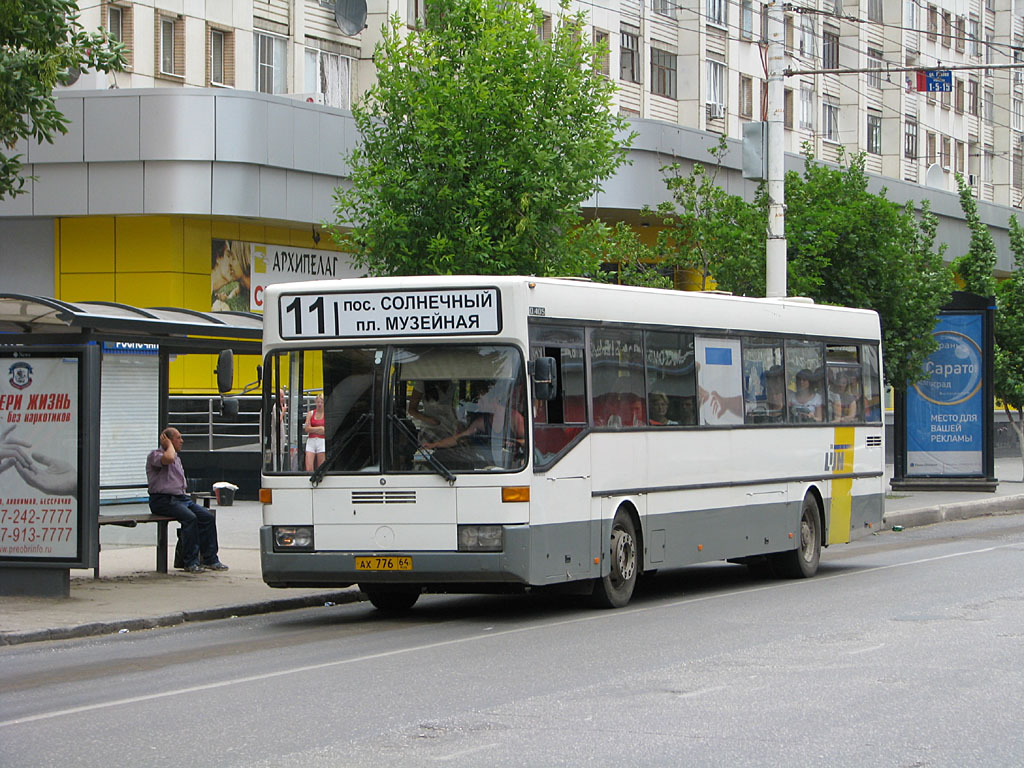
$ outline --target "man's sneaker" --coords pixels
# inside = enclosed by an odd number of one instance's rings
[[[213,563],[209,564],[204,564],[203,567],[208,570],[219,571],[225,571],[229,570],[228,566],[218,560]]]
[[[184,568],[185,572],[190,573],[202,573],[205,569],[200,563],[194,563],[189,565]]]

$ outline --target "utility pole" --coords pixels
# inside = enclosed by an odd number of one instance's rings
[[[767,54],[768,76],[767,109],[767,188],[769,200],[769,210],[766,252],[766,296],[770,298],[787,296],[787,246],[785,234],[784,163],[784,71],[785,67],[784,48],[784,18],[781,0],[775,0],[766,6],[768,14],[768,43]]]

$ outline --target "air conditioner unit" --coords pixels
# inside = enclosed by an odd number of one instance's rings
[[[968,174],[967,179],[968,186],[973,187],[977,185],[978,179],[977,175],[973,174]]]
[[[721,119],[725,117],[726,113],[726,107],[724,104],[716,103],[706,103],[707,115],[707,119]]]

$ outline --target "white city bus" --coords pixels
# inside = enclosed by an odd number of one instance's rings
[[[810,577],[817,571],[821,548],[877,531],[882,520],[884,459],[879,319],[870,311],[816,305],[805,300],[761,299],[605,285],[568,279],[452,276],[360,279],[268,286],[264,322],[263,522],[260,546],[264,581],[274,587],[359,585],[378,609],[405,610],[425,591],[480,592],[558,588],[591,594],[596,603],[617,608],[629,602],[638,574],[709,561],[766,562],[787,576]],[[304,424],[318,394],[323,397],[325,446],[307,457]]]

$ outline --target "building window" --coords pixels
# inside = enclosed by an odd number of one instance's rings
[[[225,35],[223,31],[217,30],[210,30],[210,72],[209,79],[211,84],[224,84],[224,41]]]
[[[234,87],[234,35],[232,31],[208,27],[208,53],[207,57],[208,65],[207,80],[210,85],[216,85]]]
[[[954,83],[954,107],[957,113],[963,113],[965,105],[965,92],[964,81],[959,78],[955,78]]]
[[[1013,63],[1019,65],[1024,61],[1024,51],[1021,50],[1021,46],[1024,45],[1024,41],[1019,37],[1015,37],[1013,53]],[[1024,81],[1024,73],[1019,69],[1013,69],[1013,83],[1018,84]]]
[[[287,42],[285,38],[265,33],[260,32],[256,34],[256,91],[275,95],[287,92],[287,62],[286,58]]]
[[[652,10],[657,14],[674,19],[677,17],[675,0],[652,0]]]
[[[793,89],[784,89],[784,127],[787,129],[792,129],[794,125],[794,106]]]
[[[728,0],[706,0],[707,22],[722,26],[726,26],[727,22],[727,10]]]
[[[322,96],[325,105],[343,109],[350,109],[352,60],[347,57],[314,48],[309,47],[305,48],[305,85],[304,92]]]
[[[425,0],[408,0],[407,17],[408,26],[413,27],[418,27],[424,25],[426,18],[426,4]]]
[[[740,35],[742,39],[749,40],[753,38],[753,0],[742,0],[741,5],[741,16]]]
[[[941,138],[940,149],[940,164],[943,169],[947,171],[950,170],[951,156],[951,138],[944,136]]]
[[[952,104],[952,95],[950,91],[942,91],[940,94],[939,100],[942,107],[949,109]]]
[[[123,44],[126,63],[126,69],[131,69],[133,62],[133,35],[132,10],[131,6],[108,4],[105,9],[106,30],[112,39]]]
[[[175,74],[174,64],[175,56],[175,28],[176,24],[174,20],[163,18],[160,22],[160,72],[164,74]]]
[[[911,30],[916,30],[918,23],[919,11],[918,0],[905,0],[905,4],[904,25]]]
[[[927,37],[930,42],[935,42],[937,38],[938,26],[938,11],[937,7],[929,4],[927,12]]]
[[[721,105],[726,105],[726,78],[727,74],[726,67],[723,63],[712,60],[706,60],[706,102],[710,104]]]
[[[875,22],[883,22],[883,5],[882,0],[869,0],[868,5],[868,20]]]
[[[1021,99],[1015,98],[1012,101],[1012,107],[1011,126],[1013,130],[1018,131],[1024,130],[1024,103]]]
[[[675,99],[677,94],[677,75],[676,54],[651,47],[651,90],[653,94]]]
[[[874,154],[881,154],[882,150],[881,148],[882,120],[880,115],[870,114],[867,117],[867,152]]]
[[[593,41],[601,50],[601,58],[598,64],[598,70],[603,76],[610,77],[610,55],[609,40],[610,36],[608,32],[595,28],[593,31]]]
[[[979,81],[972,79],[967,82],[967,102],[968,112],[972,115],[979,116]]]
[[[815,32],[814,19],[809,15],[803,15],[801,18],[801,29],[799,51],[801,57],[812,58],[815,54]]]
[[[990,89],[985,89],[983,103],[983,120],[989,123],[994,122],[994,90]]]
[[[739,82],[740,91],[739,102],[739,108],[740,116],[746,118],[751,118],[753,114],[753,80],[751,77],[740,75]]]
[[[534,27],[538,38],[543,41],[550,40],[553,34],[552,19],[550,15],[545,14],[539,24]]]
[[[158,15],[156,22],[156,71],[159,76],[167,76],[178,78],[184,76],[185,58],[184,23],[181,19]]]
[[[981,171],[981,180],[984,182],[992,182],[992,171],[994,160],[994,148],[991,146],[986,146],[982,154]]]
[[[950,11],[942,11],[942,32],[941,45],[946,48],[951,47],[952,29],[952,15]]]
[[[762,41],[768,41],[769,37],[769,15],[766,3],[762,2],[760,5],[760,33]]]
[[[964,142],[956,141],[955,146],[955,171],[963,176],[966,172],[966,147]]]
[[[107,11],[107,30],[109,35],[114,41],[123,42],[123,8],[116,6],[108,6]]]
[[[907,118],[905,122],[905,139],[904,154],[907,159],[914,160],[918,160],[918,142],[919,130],[918,123],[915,119]]]
[[[954,29],[955,33],[955,49],[961,53],[965,51],[966,25],[966,18],[962,16],[957,16]]]
[[[936,162],[936,134],[932,132],[927,132],[926,137],[926,162],[928,166],[934,165]]]
[[[839,105],[826,101],[823,105],[823,115],[822,135],[824,140],[830,142],[839,142],[839,136],[838,124],[839,120]]]
[[[824,69],[838,69],[839,65],[839,36],[838,32],[825,28],[823,32],[823,40],[822,61]]]
[[[969,55],[976,57],[980,56],[980,25],[977,18],[971,18],[969,21]]]
[[[1024,189],[1024,148],[1018,145],[1014,147],[1012,157],[1013,161],[1012,178],[1012,185],[1016,190]]]
[[[802,85],[800,91],[800,116],[799,127],[803,130],[814,130],[815,101],[815,95],[813,87],[809,85]]]
[[[620,32],[620,79],[627,82],[640,83],[640,56],[639,29],[632,26],[622,25]]]
[[[881,72],[883,65],[883,55],[881,51],[873,48],[867,48],[867,67],[876,71],[866,72],[866,79],[868,87],[881,88],[882,83]]]

